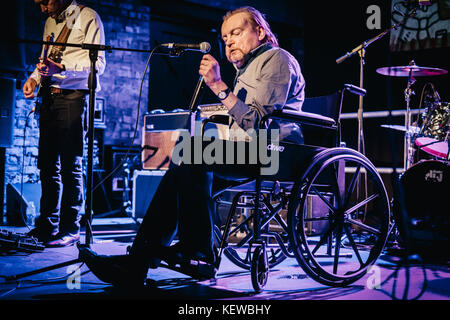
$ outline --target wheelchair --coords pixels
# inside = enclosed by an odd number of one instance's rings
[[[347,90],[343,89],[331,95],[305,99],[301,112],[277,111],[263,117],[260,122],[260,128],[264,128],[269,118],[301,124],[306,144],[279,143],[281,147],[271,151],[279,153],[280,168],[275,175],[260,175],[255,178],[241,179],[233,182],[231,186],[217,191],[213,197],[217,205],[229,207],[226,219],[216,219],[214,233],[218,252],[217,270],[224,254],[233,264],[250,271],[253,289],[260,293],[267,282],[270,270],[289,257],[295,259],[307,275],[321,284],[338,287],[348,285],[363,277],[381,254],[389,234],[390,218],[390,204],[384,184],[374,165],[362,154],[352,149],[341,146],[341,133],[340,116],[344,95]],[[216,122],[213,117],[207,121]]]

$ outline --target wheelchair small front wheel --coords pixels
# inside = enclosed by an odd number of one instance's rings
[[[261,244],[256,247],[253,253],[251,268],[251,275],[252,285],[256,293],[260,293],[266,285],[268,278],[269,271],[269,267],[267,257],[267,255],[264,244]]]

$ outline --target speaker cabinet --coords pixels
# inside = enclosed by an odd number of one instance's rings
[[[27,208],[31,205],[31,202],[33,202],[36,210],[36,214],[39,215],[40,209],[41,185],[40,183],[25,183],[21,189],[20,184],[8,184],[6,188],[7,205],[7,209],[6,216],[8,225],[15,226],[21,226],[25,225]]]
[[[15,100],[16,80],[14,79],[0,78],[0,147],[10,147],[13,142],[13,127],[15,115]]]
[[[143,219],[161,181],[166,171],[160,170],[135,170],[133,174],[132,203],[132,215],[134,219]]]
[[[181,132],[189,132],[189,136],[200,136],[202,133],[203,122],[213,116],[221,115],[228,116],[227,108],[221,104],[213,104],[209,105],[200,105],[195,113],[183,110],[181,111],[165,112],[161,111],[158,113],[155,111],[144,116],[144,124],[142,142],[142,152],[141,157],[143,169],[154,170],[168,170],[172,159],[172,154]],[[220,124],[209,122],[205,122],[204,130],[206,136],[215,137],[226,140],[229,138],[229,124]]]

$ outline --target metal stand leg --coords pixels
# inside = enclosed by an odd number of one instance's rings
[[[412,144],[412,133],[410,132],[411,120],[410,102],[410,98],[414,93],[410,87],[415,83],[415,79],[412,76],[412,67],[409,71],[408,82],[407,87],[405,90],[406,112],[405,117],[405,127],[406,133],[405,131],[404,154],[404,169],[405,171],[413,164],[414,152]],[[414,60],[410,61],[410,66],[414,66]]]
[[[74,259],[74,260],[67,261],[62,263],[47,267],[31,271],[16,275],[9,276],[4,278],[8,281],[12,281],[20,279],[37,274],[57,269],[77,263],[81,262],[83,262],[78,259]]]

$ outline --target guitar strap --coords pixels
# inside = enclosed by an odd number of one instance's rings
[[[74,9],[73,9],[71,14],[67,19],[66,23],[55,41],[55,42],[60,43],[66,43],[75,22],[81,12],[85,6],[83,5],[78,4],[77,6],[80,10]],[[59,63],[61,60],[62,53],[65,49],[66,47],[62,45],[57,45],[52,47],[51,51],[48,57],[52,60]],[[77,15],[76,17],[72,18],[71,17],[75,12]]]

